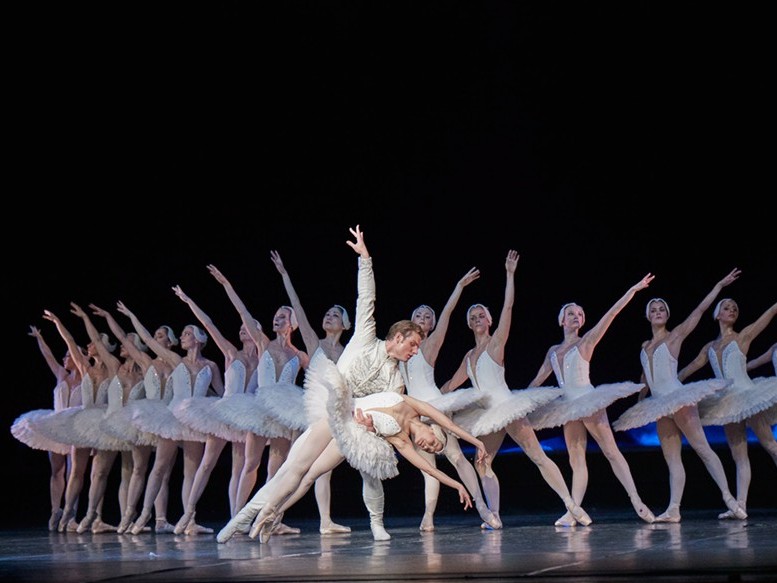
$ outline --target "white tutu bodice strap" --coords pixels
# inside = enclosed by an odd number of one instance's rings
[[[329,393],[328,408],[330,429],[341,452],[350,465],[356,469],[380,480],[392,478],[398,475],[398,461],[393,447],[384,439],[368,431],[354,420],[353,413],[356,406],[365,409],[377,406],[391,406],[385,399],[403,399],[399,394],[391,392],[379,393],[354,400],[343,376],[334,363],[327,359],[319,359],[309,365],[305,381],[306,390],[320,390],[316,387],[322,387]],[[370,400],[376,398],[379,402]]]
[[[641,350],[640,359],[650,391],[650,395],[625,411],[621,415],[613,424],[613,430],[624,431],[644,426],[661,418],[670,416],[681,408],[697,404],[703,399],[725,388],[730,382],[723,379],[710,379],[683,384],[677,376],[678,362],[671,354],[666,344],[662,342],[653,352],[652,362],[645,349]]]
[[[708,351],[708,358],[716,378],[730,380],[728,387],[699,403],[699,413],[703,425],[722,425],[741,422],[758,413],[769,410],[777,404],[777,377],[762,377],[751,379],[746,370],[746,357],[735,340],[723,347],[720,362],[715,350],[710,347]]]

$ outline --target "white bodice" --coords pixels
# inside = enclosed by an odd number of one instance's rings
[[[468,356],[467,361],[467,373],[470,380],[475,388],[488,393],[489,406],[493,406],[497,402],[504,400],[511,396],[511,392],[505,380],[505,371],[504,367],[496,363],[485,350],[478,358],[473,371],[471,360]]]
[[[733,381],[732,385],[738,388],[752,387],[754,383],[747,373],[746,364],[746,357],[735,340],[724,346],[721,356],[721,361],[718,361],[717,352],[711,347],[708,348],[708,359],[716,377]]]
[[[107,405],[108,399],[108,386],[110,382],[110,379],[103,379],[95,394],[94,387],[94,382],[91,376],[88,374],[82,379],[81,388],[82,407],[86,408],[103,405]]]
[[[185,363],[180,362],[171,373],[173,385],[173,397],[169,404],[170,409],[180,402],[190,397],[202,396],[206,396],[209,387],[212,379],[212,372],[209,366],[203,366],[196,374],[193,386],[189,370]]]
[[[434,369],[426,360],[420,350],[416,355],[412,356],[407,362],[400,362],[400,371],[404,381],[406,392],[409,395],[420,400],[427,401],[440,397],[441,393],[435,382]]]
[[[225,383],[224,396],[243,393],[254,394],[258,385],[258,371],[254,370],[250,377],[246,380],[247,372],[244,362],[235,358],[225,372]]]
[[[53,390],[53,405],[54,411],[59,411],[70,407],[82,405],[82,397],[80,384],[71,388],[65,379],[57,384]]]
[[[642,349],[640,354],[640,358],[647,383],[653,395],[669,394],[683,385],[677,376],[678,362],[671,354],[665,342],[661,344],[653,351],[652,364],[646,351]]]
[[[124,386],[117,374],[111,380],[108,387],[108,404],[107,413],[112,413],[120,409],[130,401],[139,399],[145,397],[144,384],[142,380],[138,382],[130,388],[129,392],[125,396]]]
[[[295,356],[285,363],[278,378],[276,376],[275,364],[269,351],[265,350],[261,355],[257,369],[257,385],[258,387],[281,383],[290,384],[294,384],[298,374],[300,366],[299,356]]]

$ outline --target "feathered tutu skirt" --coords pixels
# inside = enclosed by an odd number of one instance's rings
[[[256,393],[256,397],[261,407],[269,417],[284,426],[297,431],[304,431],[308,426],[308,422],[305,405],[304,389],[296,385],[279,384],[260,387]]]
[[[487,396],[479,403],[453,414],[453,421],[476,437],[496,432],[504,428],[515,420],[527,417],[532,412],[558,399],[562,394],[561,389],[545,387],[529,388],[509,391],[510,394],[498,399],[484,391],[479,391]]]
[[[456,412],[470,407],[477,404],[486,399],[487,395],[484,391],[472,387],[468,388],[458,389],[428,400],[428,403],[440,411],[447,414],[452,414]]]
[[[134,400],[114,411],[106,414],[100,423],[102,430],[112,436],[136,446],[156,446],[158,442],[158,435],[143,431],[138,428],[133,421],[133,416],[135,413],[135,406],[141,400]]]
[[[185,425],[201,433],[209,434],[230,442],[245,442],[246,432],[226,422],[215,413],[214,409],[221,400],[233,398],[234,394],[220,397],[203,396],[187,398],[174,405],[172,410],[177,419]]]
[[[644,384],[629,382],[623,382],[604,384],[575,390],[574,397],[570,398],[568,389],[561,389],[564,393],[562,398],[545,406],[529,415],[529,420],[533,428],[537,430],[562,426],[568,422],[585,418],[607,407],[615,401],[638,392],[643,388]]]
[[[176,441],[188,441],[205,442],[207,438],[206,434],[195,430],[185,425],[176,418],[171,409],[162,400],[152,399],[142,399],[134,402],[131,417],[133,425],[141,431],[154,434],[161,438]]]
[[[72,407],[39,418],[31,423],[31,429],[51,440],[72,445],[78,448],[89,448],[114,451],[127,451],[131,449],[131,444],[108,433],[102,429],[101,424],[107,410],[107,405],[99,405],[85,408],[80,407]]]
[[[12,424],[10,430],[13,436],[22,443],[33,449],[41,450],[63,455],[69,454],[71,450],[70,445],[51,440],[33,428],[33,424],[44,417],[55,413],[54,409],[37,409],[25,413],[16,418]]]
[[[697,404],[703,399],[725,388],[730,382],[722,379],[709,379],[685,384],[668,393],[662,394],[654,394],[644,399],[622,413],[620,417],[612,423],[612,428],[617,431],[624,431],[644,426],[661,418],[669,416],[684,407]]]
[[[753,380],[753,384],[744,388],[739,387],[735,384],[730,385],[725,389],[699,402],[699,413],[703,425],[723,425],[740,422],[760,412],[770,410],[777,404],[777,377],[760,377]],[[774,420],[774,413],[769,414]]]
[[[270,438],[284,438],[291,439],[293,430],[271,418],[263,408],[256,394],[246,393],[237,393],[225,399],[223,398],[214,404],[212,411],[215,418],[237,430],[247,431],[260,436]],[[267,387],[260,387],[256,393],[263,390]],[[283,385],[291,388],[295,385]]]
[[[398,461],[393,447],[384,439],[368,431],[353,419],[354,400],[344,378],[334,363],[326,359],[318,359],[309,366],[305,379],[306,390],[317,392],[324,390],[328,393],[327,409],[330,428],[341,453],[352,467],[373,477],[382,480],[392,478],[398,475]]]

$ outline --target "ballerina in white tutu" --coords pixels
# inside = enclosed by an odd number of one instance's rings
[[[618,399],[637,393],[645,385],[626,381],[595,386],[591,383],[589,373],[591,358],[596,347],[616,317],[638,292],[648,287],[654,276],[648,273],[628,290],[601,318],[594,327],[580,337],[579,333],[585,323],[584,309],[576,303],[565,304],[558,314],[558,325],[563,328],[564,338],[562,343],[551,346],[537,374],[528,386],[539,387],[553,372],[563,393],[563,397],[536,411],[529,416],[535,430],[562,426],[572,472],[572,495],[576,504],[581,504],[588,486],[588,472],[586,458],[587,437],[590,433],[607,459],[616,477],[624,487],[637,514],[644,521],[650,523],[655,520],[653,513],[641,500],[626,459],[618,448],[605,408]],[[578,522],[572,514],[568,512],[555,522],[557,526],[572,526]]]
[[[748,451],[747,428],[751,430],[777,466],[777,445],[772,428],[774,407],[777,402],[777,377],[763,377],[751,379],[746,370],[746,357],[752,341],[762,332],[777,314],[777,303],[773,304],[753,322],[738,331],[733,330],[740,314],[738,304],[732,298],[724,298],[714,307],[713,318],[719,323],[719,334],[717,338],[703,346],[696,358],[677,374],[682,382],[708,363],[711,367],[716,378],[730,380],[730,384],[724,389],[699,402],[699,412],[702,426],[723,426],[726,437],[736,467],[736,502],[746,514],[748,493],[751,479],[751,469]],[[730,509],[719,515],[720,519],[739,519],[743,517]]]
[[[63,512],[61,505],[64,499],[66,486],[72,464],[71,457],[72,446],[48,439],[33,429],[31,422],[49,414],[81,405],[81,373],[67,349],[61,363],[56,358],[37,327],[31,325],[29,335],[36,338],[39,349],[56,380],[56,384],[53,390],[53,409],[37,409],[23,413],[12,422],[11,431],[12,435],[30,448],[47,452],[51,469],[49,483],[51,511],[48,527],[49,531],[56,531]],[[71,522],[73,531],[78,527],[74,520]]]
[[[684,384],[677,378],[677,365],[682,343],[696,327],[702,316],[724,287],[734,282],[739,276],[741,270],[735,269],[719,281],[684,321],[670,331],[667,327],[670,313],[667,302],[662,298],[654,298],[648,301],[645,314],[651,325],[652,338],[642,344],[640,355],[646,387],[640,394],[641,398],[649,389],[650,395],[623,413],[612,425],[617,432],[643,426],[655,421],[661,448],[669,470],[670,500],[665,512],[656,517],[656,522],[681,522],[680,506],[687,476],[682,461],[682,442],[683,436],[699,456],[721,492],[724,501],[731,511],[743,518],[746,516],[730,492],[722,462],[709,444],[699,418],[697,403],[704,398],[726,387],[730,383],[722,379],[710,379]]]
[[[453,414],[454,421],[484,442],[488,456],[475,465],[483,486],[483,491],[497,526],[501,528],[500,507],[500,484],[492,464],[507,434],[517,443],[539,470],[544,480],[559,496],[570,513],[583,524],[591,522],[589,516],[572,498],[558,466],[544,452],[527,418],[531,411],[559,397],[561,391],[550,389],[533,389],[511,390],[505,380],[504,354],[510,331],[515,293],[515,273],[519,257],[515,250],[509,250],[505,262],[506,279],[503,305],[497,325],[492,334],[490,330],[493,323],[490,311],[482,304],[474,304],[467,310],[467,322],[474,335],[475,346],[466,353],[457,371],[440,389],[444,394],[459,387],[468,379],[477,391],[485,396],[479,403]],[[481,528],[494,528],[487,521]]]
[[[474,388],[461,389],[443,394],[437,386],[434,375],[435,365],[449,326],[451,315],[465,287],[479,278],[480,271],[473,266],[457,283],[438,318],[430,306],[423,304],[413,310],[411,320],[419,325],[424,330],[425,336],[418,353],[406,362],[400,363],[400,368],[408,395],[432,405],[438,410],[450,415],[479,401],[485,397],[485,393]],[[472,497],[483,524],[491,528],[500,528],[501,524],[492,513],[485,501],[475,469],[462,452],[458,439],[455,435],[448,435],[442,453],[455,469]],[[434,531],[434,518],[441,482],[423,470],[425,509],[419,529],[425,532]],[[418,449],[417,453],[436,469],[437,454]]]
[[[211,318],[177,285],[173,290],[181,300],[188,305],[224,356],[224,393],[220,396],[194,396],[180,402],[173,411],[177,418],[185,424],[207,435],[203,456],[195,474],[187,506],[174,529],[175,534],[198,534],[197,530],[187,530],[195,518],[197,504],[204,492],[212,473],[227,443],[231,443],[231,469],[228,491],[230,517],[236,512],[238,485],[245,461],[245,450],[246,432],[223,421],[214,411],[215,404],[236,394],[254,394],[257,387],[257,368],[259,360],[257,347],[244,325],[239,328],[240,349],[225,337]]]
[[[352,327],[347,310],[339,304],[332,305],[324,315],[322,323],[324,337],[320,337],[313,328],[308,319],[289,275],[278,252],[274,250],[271,253],[271,260],[280,274],[291,305],[296,313],[300,332],[308,355],[313,359],[323,356],[336,363],[344,349],[341,339],[343,333]],[[336,523],[331,518],[331,482],[332,470],[315,479],[314,492],[320,519],[319,530],[321,534],[338,534],[351,532],[350,527]],[[308,406],[302,403],[306,416],[306,426],[327,415],[325,400],[308,399]],[[268,411],[276,420],[280,421],[289,413],[276,401],[267,401]],[[310,488],[310,484],[301,484],[306,491]],[[307,390],[304,395],[312,395]]]

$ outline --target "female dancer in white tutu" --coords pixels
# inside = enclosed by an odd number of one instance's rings
[[[777,302],[771,306],[752,323],[738,332],[733,329],[739,317],[739,307],[733,299],[727,298],[718,301],[712,316],[719,322],[719,336],[704,346],[694,360],[681,370],[678,376],[683,381],[709,362],[716,378],[732,381],[728,387],[699,402],[699,413],[703,426],[722,425],[735,463],[737,500],[740,508],[746,512],[749,487],[751,479],[751,467],[748,453],[747,428],[751,428],[758,440],[777,465],[777,444],[771,426],[774,422],[771,409],[777,402],[777,377],[750,378],[746,369],[746,356],[751,343],[767,326],[777,313]],[[742,517],[729,509],[718,517],[722,519],[735,519]]]
[[[489,455],[475,466],[481,480],[488,506],[500,527],[500,484],[492,465],[506,435],[510,435],[537,467],[545,481],[559,496],[570,513],[584,525],[590,522],[588,515],[572,498],[558,466],[545,454],[526,416],[538,407],[558,398],[560,391],[545,389],[510,390],[505,380],[504,354],[510,331],[515,292],[514,278],[519,256],[515,250],[509,250],[505,262],[506,281],[503,305],[497,326],[491,335],[492,316],[484,304],[474,304],[467,310],[467,322],[474,335],[475,346],[466,353],[459,367],[450,380],[441,387],[443,394],[456,389],[469,379],[475,389],[484,393],[486,397],[477,404],[454,414],[453,420],[474,435],[482,439]]]
[[[237,347],[224,336],[209,316],[177,285],[174,289],[177,296],[189,306],[224,356],[224,392],[222,396],[197,396],[181,401],[173,412],[183,423],[207,435],[203,456],[195,475],[187,506],[175,527],[175,534],[197,534],[196,530],[187,532],[188,525],[194,521],[196,508],[219,458],[227,443],[231,443],[231,471],[228,489],[230,517],[237,511],[236,501],[238,485],[245,460],[245,447],[246,433],[218,419],[212,410],[216,403],[235,394],[254,394],[257,387],[257,376],[258,354],[257,347],[247,331],[245,325],[241,325],[238,335],[242,347]]]
[[[683,436],[699,456],[721,492],[724,501],[731,511],[742,517],[746,516],[731,494],[723,466],[719,458],[709,445],[699,418],[697,403],[702,399],[726,387],[728,382],[722,379],[714,379],[682,384],[677,377],[677,363],[683,341],[696,327],[704,313],[724,287],[734,282],[740,274],[740,270],[734,269],[714,286],[701,302],[684,321],[670,331],[667,326],[670,313],[668,305],[663,298],[653,298],[647,303],[645,315],[652,327],[652,338],[642,344],[640,355],[643,371],[643,379],[648,386],[640,392],[641,398],[648,388],[651,394],[623,413],[613,424],[615,431],[623,431],[642,426],[655,421],[660,444],[669,472],[670,496],[669,504],[665,512],[656,517],[656,522],[681,522],[680,506],[686,481],[686,475],[682,460],[682,442]]]
[[[424,333],[418,325],[408,320],[397,322],[390,327],[386,340],[377,338],[374,306],[376,298],[375,281],[372,260],[365,243],[363,234],[358,225],[350,230],[356,241],[345,241],[359,256],[358,287],[354,332],[335,366],[345,377],[348,386],[354,396],[361,397],[380,392],[403,392],[404,386],[398,367],[398,362],[407,360],[417,352]],[[311,423],[294,443],[286,461],[279,470],[218,533],[216,542],[227,543],[236,532],[251,528],[251,522],[266,503],[271,503],[282,513],[304,495],[311,484],[320,476],[332,470],[345,459],[333,438],[328,417],[322,417]],[[382,464],[376,469],[368,451],[364,458],[365,466],[354,466],[361,471],[363,482],[362,496],[370,516],[370,526],[374,539],[383,541],[391,538],[383,525],[384,498],[381,480],[396,475],[396,460],[391,464]],[[321,383],[310,385],[306,377],[305,407],[314,415],[320,410],[320,399],[328,400],[328,393]],[[331,363],[330,359],[323,358],[323,352],[317,351],[315,355],[317,362]],[[254,537],[259,533],[256,526],[250,530]]]
[[[172,411],[178,403],[193,396],[206,396],[211,385],[218,395],[224,393],[223,381],[218,365],[201,354],[209,336],[196,325],[186,325],[180,335],[180,347],[187,352],[185,357],[167,348],[152,336],[142,337],[149,347],[172,367],[171,378],[173,395],[168,404],[165,400],[147,399],[138,401],[133,416],[133,421],[138,429],[158,435],[155,460],[147,481],[142,511],[130,530],[131,534],[139,534],[151,518],[155,500],[163,484],[165,475],[175,462],[179,446],[183,449],[184,461],[183,465],[182,504],[186,510],[195,474],[201,461],[207,436],[190,428],[179,421]],[[191,532],[212,532],[212,530],[192,522],[188,527]]]
[[[131,459],[127,459],[127,452],[122,452],[122,473],[130,471],[129,479],[121,481],[127,484],[126,492],[121,493],[124,499],[123,512],[117,531],[120,535],[131,528],[137,515],[137,506],[146,484],[146,476],[151,455],[159,438],[154,434],[141,431],[132,423],[132,417],[135,411],[133,405],[137,400],[146,398],[146,383],[153,360],[137,332],[126,333],[109,312],[93,304],[89,304],[93,313],[106,319],[110,329],[121,344],[122,354],[130,357],[120,366],[120,372],[111,382],[108,389],[108,409],[105,416],[101,421],[102,428],[107,432],[131,444]],[[162,532],[163,526],[158,521],[156,532]],[[153,386],[149,386],[152,396],[158,394]],[[163,335],[167,337],[167,330],[163,328]],[[155,502],[155,508],[159,508],[159,503]],[[164,516],[164,511],[158,514]],[[127,373],[121,374],[122,369]]]
[[[416,323],[424,330],[425,336],[418,353],[406,362],[400,363],[400,369],[405,383],[406,393],[416,399],[430,403],[438,410],[450,415],[486,397],[484,393],[474,388],[460,389],[443,395],[435,383],[434,368],[449,325],[451,315],[465,287],[480,277],[480,271],[473,267],[459,280],[437,319],[434,310],[424,303],[413,310],[411,320]],[[450,434],[442,452],[457,472],[473,499],[476,508],[483,522],[482,527],[501,528],[501,522],[496,519],[485,501],[475,469],[463,454],[457,438]],[[428,472],[422,471],[424,481],[425,509],[419,529],[426,532],[434,531],[434,517],[441,483]],[[416,452],[432,466],[436,468],[436,455],[420,449]]]
[[[173,392],[171,376],[172,366],[157,354],[151,355],[146,351],[138,351],[135,357],[143,372],[145,399],[160,401],[166,406],[172,400]],[[155,525],[155,532],[159,534],[172,533],[175,527],[166,519],[169,497],[169,481],[173,467],[173,462],[157,465],[156,453],[153,471],[160,481],[157,495],[154,501]],[[144,476],[142,483],[138,482],[131,482],[125,513],[118,532],[131,531],[137,514],[137,507],[148,477]],[[155,330],[153,337],[158,343],[168,350],[180,343],[172,328],[167,325],[162,325]],[[117,304],[117,311],[127,316],[141,339],[151,337],[150,333],[120,300]],[[126,404],[117,414],[124,418],[133,426],[138,428],[132,418],[136,415],[137,401]],[[154,453],[159,440],[158,436],[153,436]],[[130,525],[123,529],[127,519],[131,521]]]
[[[563,329],[564,339],[562,343],[551,346],[537,374],[528,386],[539,387],[553,372],[564,396],[529,415],[532,425],[536,430],[562,426],[572,472],[572,495],[576,504],[582,504],[588,485],[588,472],[586,460],[587,437],[590,433],[610,464],[615,475],[625,489],[638,516],[647,523],[653,522],[656,518],[639,496],[627,461],[618,448],[607,415],[606,407],[616,400],[638,392],[644,385],[631,382],[621,382],[592,386],[589,374],[591,358],[596,347],[616,317],[637,292],[646,289],[655,276],[647,274],[627,291],[602,317],[593,328],[580,337],[579,333],[585,323],[585,315],[582,307],[575,303],[564,304],[559,312],[558,323]],[[567,513],[555,522],[557,526],[571,526],[578,522],[573,515]]]
[[[11,432],[14,437],[29,447],[47,452],[51,470],[49,482],[51,513],[48,524],[49,531],[56,531],[62,515],[62,504],[71,466],[71,446],[48,439],[32,428],[30,422],[54,412],[81,405],[81,375],[68,349],[60,363],[56,358],[37,327],[31,325],[29,335],[36,338],[39,349],[56,380],[56,384],[53,390],[53,409],[36,409],[22,414],[12,423]],[[75,520],[71,521],[73,531],[77,528]]]
[[[289,275],[278,252],[271,250],[271,260],[280,274],[291,305],[295,310],[301,334],[307,353],[312,359],[323,356],[336,363],[344,349],[341,339],[343,332],[351,328],[351,323],[347,311],[343,306],[336,304],[330,307],[324,315],[322,323],[324,337],[320,337],[313,328],[308,319]],[[319,529],[321,534],[347,533],[351,531],[350,527],[335,523],[331,518],[331,482],[332,470],[315,479],[314,492],[320,519]],[[324,400],[311,410],[305,410],[307,425],[322,417],[326,417],[326,401]],[[269,414],[279,421],[286,412],[280,409],[277,401],[267,402]],[[302,487],[307,491],[311,485],[303,483]]]
[[[61,533],[75,516],[78,499],[84,484],[83,479],[86,465],[91,461],[89,496],[89,508],[76,529],[80,533],[90,528],[95,533],[115,531],[116,527],[109,525],[102,520],[102,506],[108,476],[119,450],[128,449],[130,445],[100,430],[99,424],[107,408],[108,387],[120,364],[112,354],[117,345],[110,343],[107,334],[100,334],[84,311],[76,304],[71,302],[71,312],[83,320],[90,339],[86,357],[80,352],[72,335],[52,312],[45,310],[44,317],[54,323],[68,347],[82,376],[81,388],[82,404],[42,418],[33,423],[34,429],[51,438],[74,446],[73,465],[65,494],[65,505],[58,529]]]
[[[291,306],[282,306],[275,312],[272,328],[276,338],[271,339],[264,333],[260,324],[251,314],[226,277],[215,266],[209,265],[208,269],[217,281],[222,284],[230,300],[240,315],[245,329],[257,346],[258,351],[257,386],[255,394],[243,393],[234,394],[228,399],[221,399],[214,407],[214,414],[224,422],[236,428],[246,431],[245,460],[238,486],[235,509],[240,509],[245,505],[256,483],[257,475],[265,447],[269,442],[269,452],[267,466],[267,479],[272,478],[288,455],[295,429],[303,428],[304,416],[300,411],[297,428],[276,422],[268,415],[266,402],[263,398],[270,395],[283,407],[293,410],[303,389],[295,383],[301,368],[307,367],[308,354],[298,349],[292,342],[292,334],[298,327],[296,313]],[[285,534],[299,533],[299,529],[280,524],[280,530]]]

